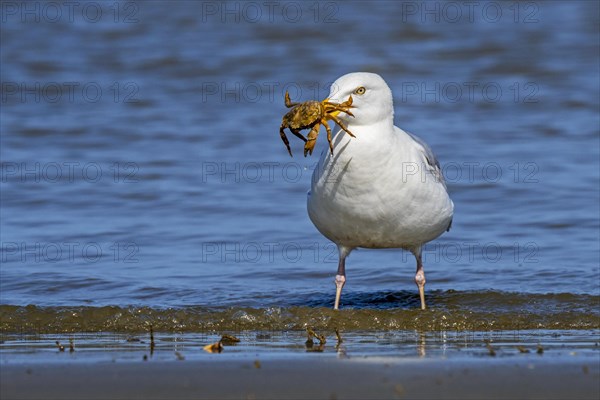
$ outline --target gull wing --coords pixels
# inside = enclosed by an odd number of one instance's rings
[[[422,139],[415,135],[408,132],[406,132],[414,141],[418,146],[422,156],[423,156],[426,161],[430,171],[432,174],[444,187],[447,190],[445,179],[443,175],[441,167],[439,162],[435,155],[431,149]],[[451,219],[447,228],[446,231],[449,231],[452,225],[452,219]]]
[[[414,141],[417,144],[422,155],[426,161],[430,171],[435,178],[447,189],[445,179],[443,175],[442,170],[440,164],[435,155],[429,146],[420,138],[412,133],[406,132]]]

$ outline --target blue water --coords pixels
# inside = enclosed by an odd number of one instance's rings
[[[71,17],[65,6],[3,6],[1,30],[0,195],[1,238],[0,303],[7,305],[68,306],[249,306],[332,305],[337,257],[334,245],[321,236],[308,219],[305,203],[313,168],[327,142],[321,136],[314,157],[302,158],[302,143],[290,137],[295,158],[290,158],[278,136],[286,88],[295,101],[325,98],[334,79],[353,70],[381,73],[395,93],[395,124],[426,139],[441,160],[456,209],[452,230],[427,246],[424,255],[428,291],[532,294],[559,293],[600,295],[600,219],[599,14],[597,2],[479,2],[472,15],[460,2],[423,4],[411,2],[284,2],[271,12],[261,3],[232,3],[151,1],[147,2],[80,2]],[[413,256],[398,250],[358,250],[348,260],[345,296],[368,308],[362,297],[415,293]]]

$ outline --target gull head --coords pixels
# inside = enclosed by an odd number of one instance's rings
[[[377,74],[365,72],[357,72],[344,75],[339,78],[332,84],[327,101],[338,103],[342,103],[346,101],[352,96],[352,113],[354,117],[348,115],[342,112],[335,112],[334,115],[344,122],[353,125],[368,125],[388,120],[393,123],[393,103],[392,92],[382,77]]]

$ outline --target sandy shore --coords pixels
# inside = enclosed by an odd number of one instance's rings
[[[487,398],[596,399],[600,397],[600,365],[594,358],[554,360],[550,363],[534,357],[521,359],[493,357],[467,360],[449,359],[425,360],[411,359],[407,360],[371,358],[343,359],[327,358],[222,360],[215,358],[210,360],[186,361],[108,363],[5,364],[1,368],[1,395],[2,399],[196,399],[372,399],[409,398],[482,399]]]

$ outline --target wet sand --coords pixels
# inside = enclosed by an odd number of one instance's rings
[[[248,357],[242,360],[219,359],[216,354],[212,359],[197,361],[151,361],[143,362],[31,364],[2,365],[0,397],[5,400],[12,399],[188,399],[378,399],[398,398],[493,399],[515,398],[546,399],[596,399],[600,397],[600,364],[596,358],[562,357],[549,362],[540,357],[498,357],[428,360],[368,357],[348,359],[315,357],[268,359]]]

